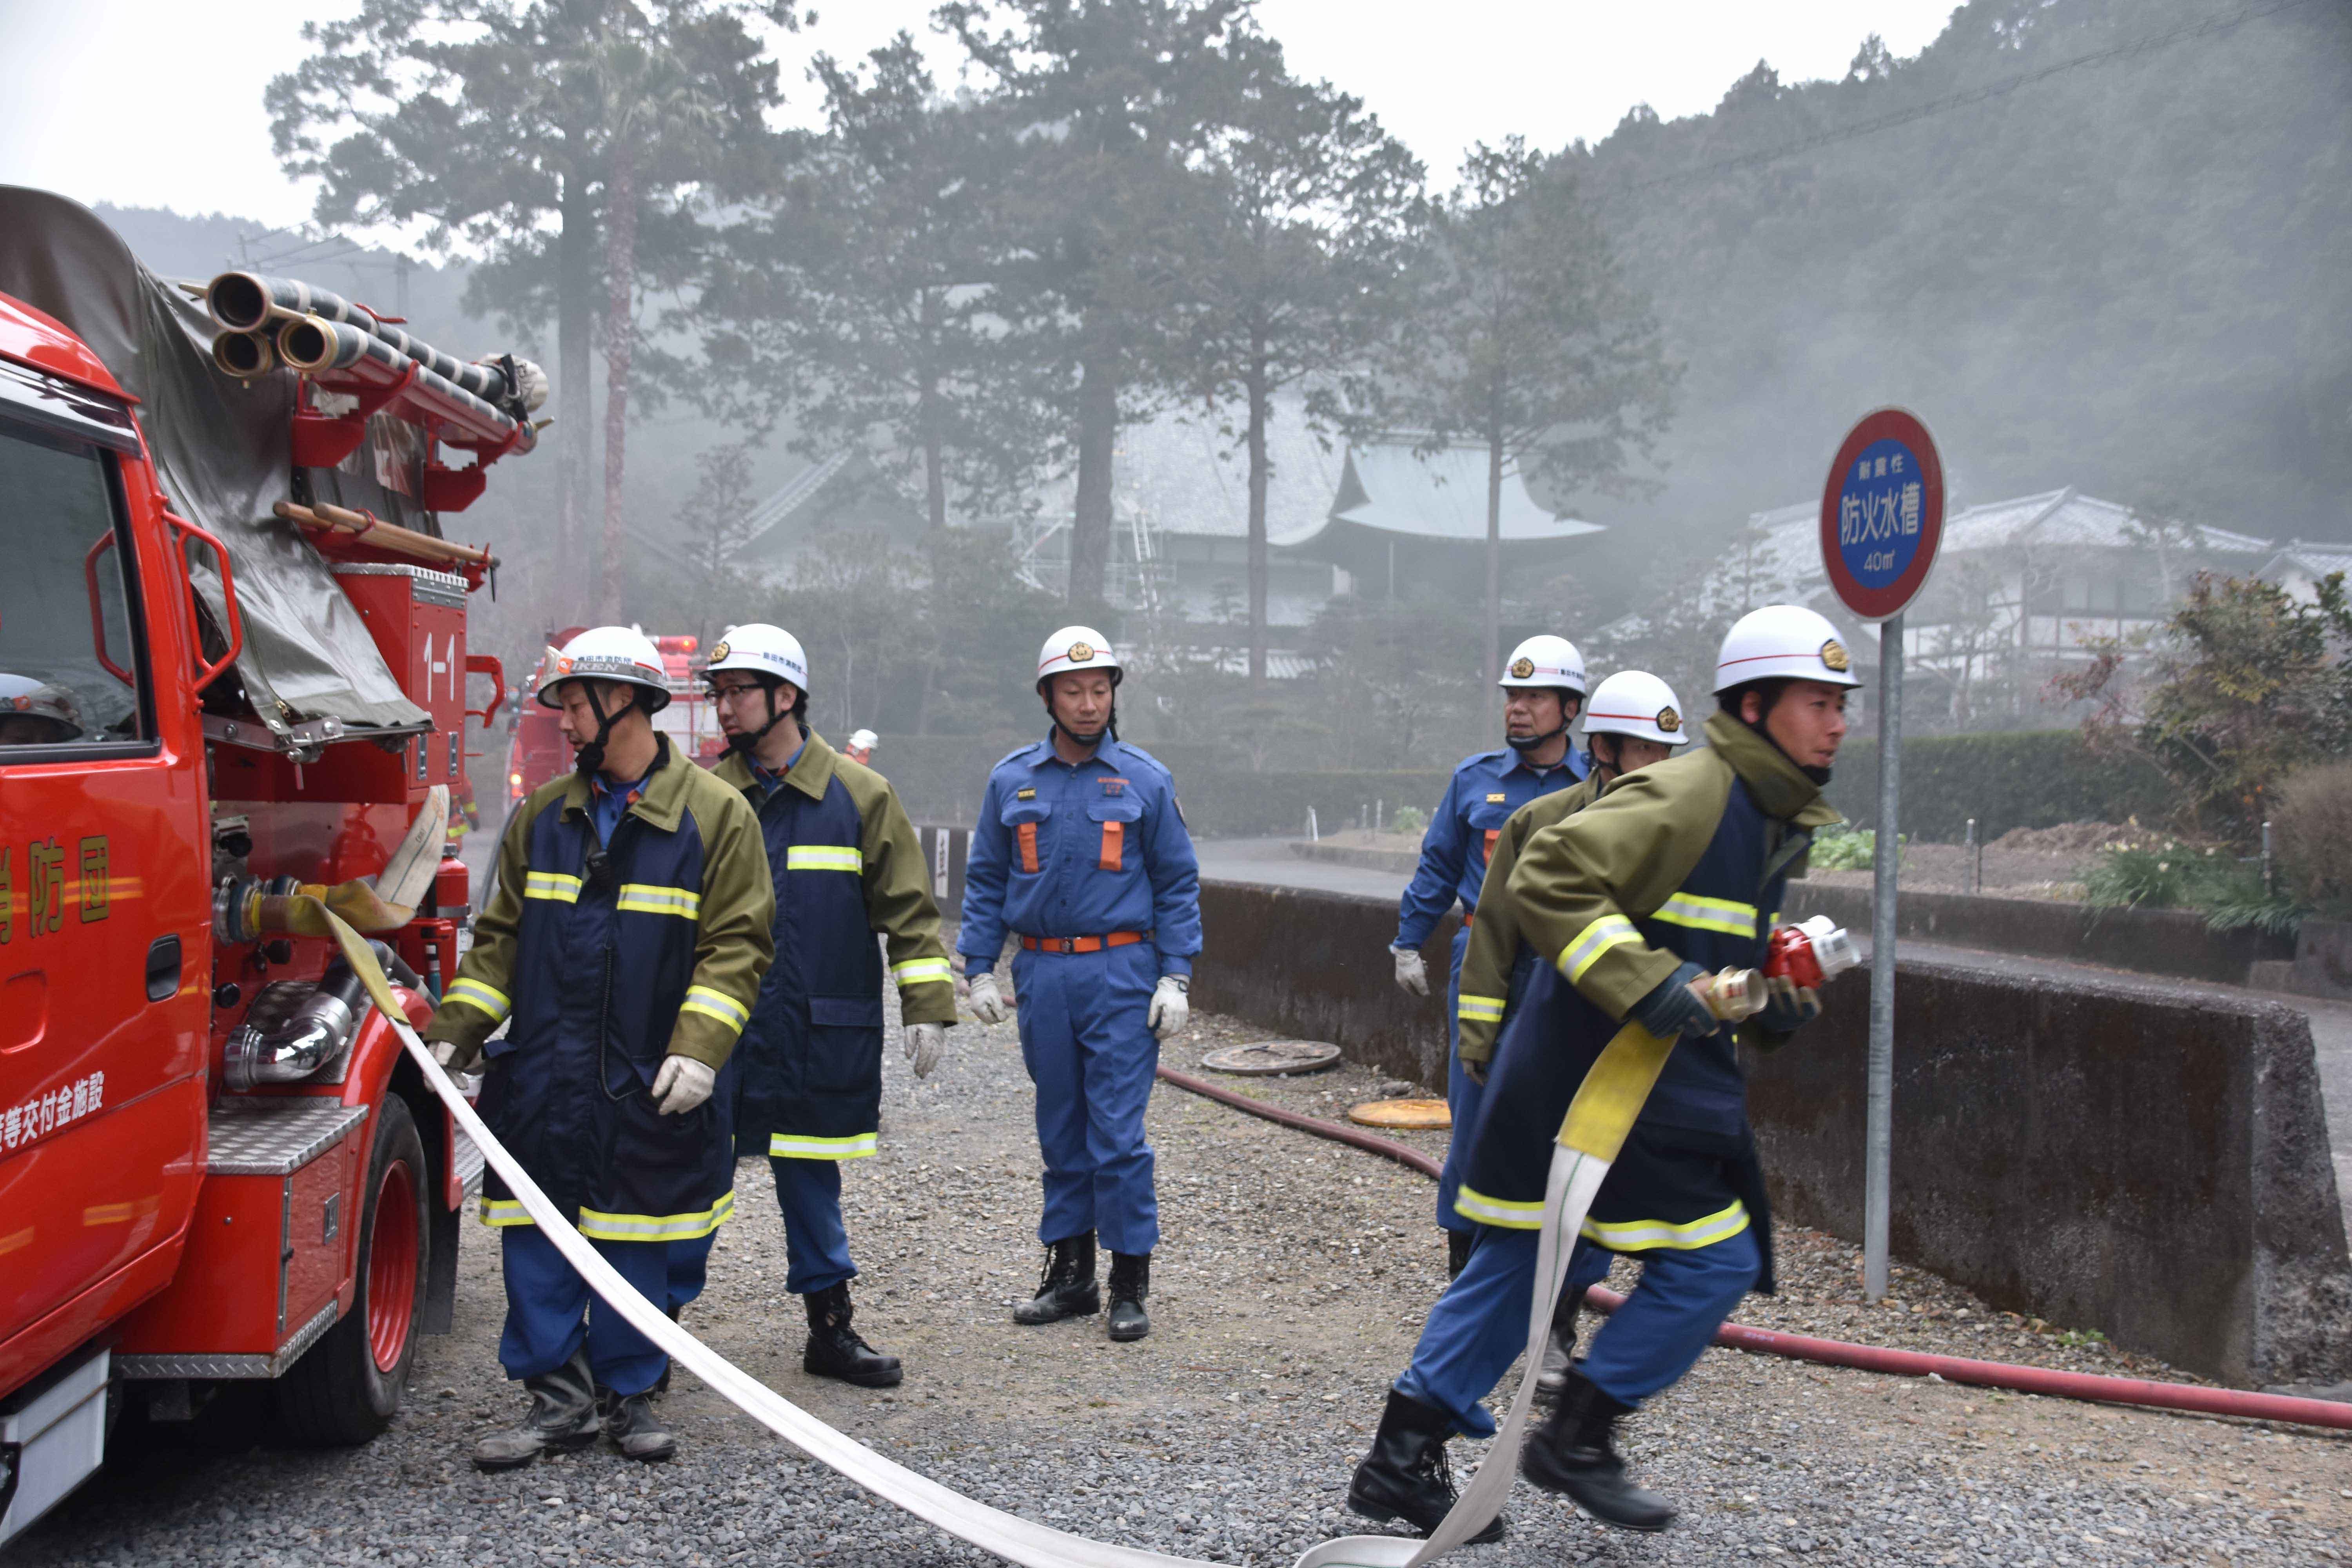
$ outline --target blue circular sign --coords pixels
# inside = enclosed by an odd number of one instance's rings
[[[1883,589],[1899,579],[1916,554],[1921,541],[1922,469],[1917,454],[1897,438],[1879,438],[1864,448],[1859,458],[1846,467],[1839,500],[1839,552],[1854,581],[1870,589]]]
[[[1825,485],[1820,523],[1824,565],[1833,589],[1851,611],[1868,620],[1881,620],[1901,610],[1918,593],[1933,565],[1939,542],[1943,507],[1943,482],[1939,456],[1923,424],[1903,410],[1883,409],[1861,420],[1842,445]]]

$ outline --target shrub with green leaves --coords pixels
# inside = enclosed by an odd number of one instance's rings
[[[1402,835],[1409,835],[1418,837],[1425,831],[1428,822],[1428,814],[1418,806],[1407,805],[1399,806],[1390,820],[1390,831]]]
[[[1864,870],[1874,868],[1875,829],[1829,826],[1816,834],[1807,860],[1811,870]],[[1908,836],[1898,836],[1898,858],[1899,846]]]
[[[2242,860],[2223,847],[2194,845],[2169,838],[2155,847],[2109,848],[2097,855],[2086,878],[2086,901],[2095,906],[2130,908],[2180,908],[2203,912],[2209,929],[2219,931],[2247,928],[2292,936],[2307,910],[2295,898],[2265,889],[2259,865]]]

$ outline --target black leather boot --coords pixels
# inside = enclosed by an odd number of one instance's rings
[[[1558,1302],[1538,1373],[1536,1397],[1540,1402],[1555,1401],[1563,1390],[1570,1370],[1576,1339],[1575,1319],[1586,1293],[1582,1288],[1570,1288],[1563,1291]]]
[[[852,1327],[854,1313],[848,1285],[845,1281],[803,1297],[809,1327],[803,1368],[808,1374],[835,1378],[858,1386],[878,1388],[898,1386],[903,1375],[899,1359],[877,1352]]]
[[[1149,1293],[1150,1254],[1129,1255],[1114,1252],[1109,1275],[1110,1309],[1108,1324],[1108,1337],[1115,1342],[1129,1342],[1144,1338],[1150,1331],[1150,1321],[1142,1303]]]
[[[1578,1371],[1570,1370],[1558,1405],[1544,1425],[1529,1436],[1520,1457],[1520,1475],[1534,1487],[1568,1496],[1585,1513],[1604,1523],[1649,1533],[1664,1530],[1675,1515],[1675,1508],[1661,1496],[1636,1486],[1626,1479],[1624,1463],[1612,1446],[1614,1423],[1633,1409],[1602,1393]]]
[[[1100,1295],[1096,1280],[1096,1238],[1092,1231],[1050,1243],[1036,1296],[1013,1310],[1014,1321],[1025,1325],[1045,1324],[1071,1317],[1090,1315],[1100,1310]]]
[[[616,1395],[610,1388],[598,1390],[598,1411],[603,1433],[624,1457],[645,1462],[664,1462],[674,1457],[677,1447],[675,1436],[665,1427],[652,1407],[652,1391],[626,1396]]]
[[[486,1472],[529,1466],[546,1449],[571,1450],[590,1446],[597,1436],[598,1420],[594,1384],[583,1351],[552,1373],[522,1380],[532,1399],[531,1410],[520,1426],[483,1437],[474,1449],[473,1463]]]
[[[1391,1389],[1370,1450],[1354,1472],[1347,1497],[1349,1511],[1380,1521],[1402,1519],[1424,1538],[1433,1532],[1458,1500],[1444,1449],[1452,1431],[1452,1418],[1444,1412]],[[1470,1540],[1476,1544],[1501,1540],[1507,1528],[1500,1516]]]
[[[1465,1267],[1475,1241],[1475,1232],[1467,1230],[1446,1230],[1445,1234],[1447,1244],[1447,1267],[1449,1280],[1458,1278]]]

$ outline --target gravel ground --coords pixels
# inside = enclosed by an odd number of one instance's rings
[[[931,1082],[913,1085],[892,1047],[882,1155],[851,1166],[846,1194],[864,1331],[908,1363],[906,1384],[881,1395],[816,1381],[799,1372],[802,1313],[782,1289],[782,1238],[760,1163],[740,1168],[740,1205],[688,1326],[789,1398],[904,1463],[987,1502],[1107,1541],[1232,1563],[1280,1563],[1321,1537],[1369,1528],[1339,1509],[1347,1478],[1444,1276],[1426,1177],[1162,1087],[1152,1104],[1165,1236],[1154,1269],[1151,1338],[1112,1347],[1098,1318],[1023,1330],[1005,1316],[1035,1279],[1036,1159],[1014,1032],[965,1025]],[[1626,1428],[1639,1476],[1680,1501],[1682,1522],[1660,1538],[1612,1534],[1520,1487],[1506,1542],[1464,1552],[1466,1563],[1717,1563],[1790,1554],[1873,1563],[2309,1563],[2352,1558],[2352,1442],[2335,1435],[2032,1399],[1712,1351],[1690,1376]],[[455,1333],[424,1342],[407,1413],[374,1445],[335,1454],[283,1450],[234,1398],[194,1425],[140,1442],[13,1549],[24,1564],[615,1563],[945,1564],[991,1561],[807,1463],[688,1376],[665,1403],[685,1447],[671,1465],[642,1468],[596,1450],[492,1478],[466,1462],[472,1440],[522,1408],[494,1362],[501,1301],[494,1245],[468,1226]],[[1746,1303],[1742,1321],[1853,1339],[2096,1370],[2164,1373],[2091,1341],[2015,1322],[1934,1279],[1898,1268],[1896,1307],[1864,1308],[1850,1246],[1784,1228],[1784,1295]],[[1226,1080],[1319,1115],[1383,1092],[1380,1079],[1350,1066],[1303,1080]],[[1170,1061],[1259,1032],[1209,1017]]]

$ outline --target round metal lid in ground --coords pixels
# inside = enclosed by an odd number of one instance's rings
[[[1402,1130],[1447,1130],[1452,1126],[1449,1108],[1445,1100],[1431,1099],[1398,1099],[1364,1102],[1352,1107],[1347,1113],[1349,1120],[1362,1125]]]
[[[1271,1040],[1219,1047],[1203,1055],[1201,1065],[1214,1071],[1241,1076],[1285,1076],[1317,1072],[1337,1065],[1340,1058],[1339,1047],[1330,1043],[1299,1040]]]

